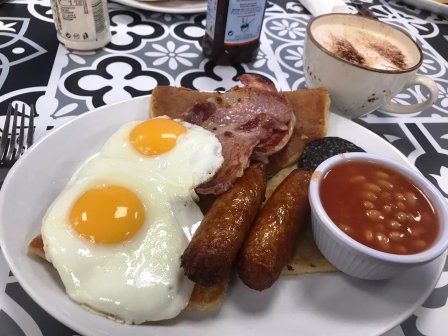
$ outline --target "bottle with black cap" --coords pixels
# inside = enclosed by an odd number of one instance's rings
[[[266,0],[208,0],[206,22],[205,35],[202,41],[203,54],[216,63],[224,65],[243,63],[251,61],[256,58],[260,44],[260,37],[266,6]]]

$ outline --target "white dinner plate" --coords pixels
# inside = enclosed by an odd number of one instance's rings
[[[59,193],[82,162],[98,151],[108,137],[125,122],[148,118],[150,97],[146,96],[103,107],[85,114],[60,127],[31,147],[12,169],[5,180],[0,195],[0,244],[12,271],[22,286],[35,301],[58,320],[85,336],[144,335],[188,335],[192,336],[211,335],[276,335],[341,335],[380,335],[401,322],[423,303],[435,286],[444,265],[445,255],[428,264],[413,269],[389,281],[362,281],[338,273],[283,277],[271,288],[262,292],[254,291],[246,287],[237,278],[233,278],[221,310],[217,312],[197,312],[185,311],[175,319],[158,323],[135,326],[119,324],[85,310],[67,297],[57,274],[50,265],[27,254],[27,244],[40,231],[41,219],[47,208]],[[350,120],[331,114],[328,134],[345,138],[352,141],[369,152],[383,155],[407,164],[407,160],[392,146],[378,136]]]
[[[444,4],[431,0],[400,0],[406,3],[410,4],[418,8],[422,8],[430,11],[437,14],[442,14],[448,16],[448,4]]]
[[[172,0],[150,1],[124,0],[112,0],[118,3],[132,7],[157,12],[165,13],[178,14],[197,13],[206,12],[207,8],[207,0]]]

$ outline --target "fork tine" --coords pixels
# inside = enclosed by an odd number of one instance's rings
[[[14,162],[17,161],[22,154],[23,150],[24,137],[25,129],[24,124],[25,126],[25,120],[26,116],[25,109],[25,104],[22,104],[21,112],[20,125],[19,135],[18,142],[18,146],[14,156],[13,159]]]
[[[2,132],[2,135],[0,145],[0,160],[4,160],[4,156],[5,158],[7,153],[7,148],[9,131],[9,127],[11,114],[12,108],[12,104],[11,102],[8,106],[7,112]]]
[[[33,103],[30,107],[31,107],[30,112],[28,130],[26,144],[25,149],[26,149],[32,145],[33,141],[34,128],[34,124],[35,108]]]
[[[5,159],[5,160],[9,162],[12,160],[15,147],[16,143],[16,131],[17,125],[18,111],[18,107],[17,102],[13,108],[14,110],[13,125],[12,125],[10,141],[9,142],[9,150]]]

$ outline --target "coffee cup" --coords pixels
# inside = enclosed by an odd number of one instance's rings
[[[332,110],[349,118],[356,118],[378,109],[387,112],[401,114],[415,113],[423,110],[431,106],[438,96],[438,88],[435,82],[427,76],[416,74],[423,60],[423,53],[415,41],[406,33],[381,21],[352,14],[338,14],[334,13],[315,17],[308,23],[304,55],[304,70],[306,82],[309,88],[320,87],[326,87],[330,93]],[[425,101],[410,105],[403,105],[390,101],[402,90],[416,85],[420,85],[427,88],[430,96],[425,97]]]

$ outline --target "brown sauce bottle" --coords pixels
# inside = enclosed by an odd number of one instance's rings
[[[203,54],[214,62],[221,65],[237,64],[251,61],[256,58],[260,44],[260,37],[266,6],[266,0],[208,0],[205,35],[202,41]]]

